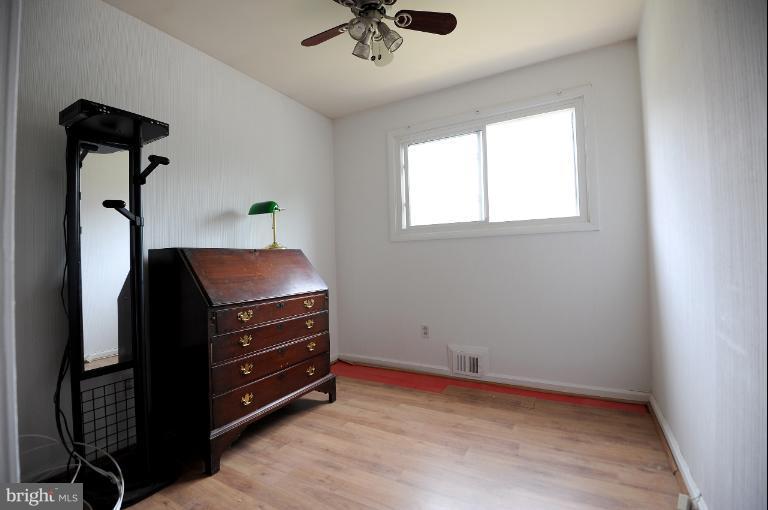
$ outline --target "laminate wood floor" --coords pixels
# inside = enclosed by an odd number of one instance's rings
[[[600,409],[530,398],[450,387],[439,394],[338,377],[338,401],[328,405],[322,394],[311,394],[251,428],[223,455],[221,471],[210,478],[199,474],[203,466],[191,466],[181,480],[133,507],[138,510],[172,509],[303,510],[386,509],[390,510],[519,509],[673,509],[680,489],[651,416],[610,409]]]

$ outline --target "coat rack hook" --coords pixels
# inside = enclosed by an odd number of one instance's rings
[[[170,163],[169,158],[155,155],[150,155],[148,158],[150,163],[140,175],[137,179],[137,183],[140,185],[146,184],[146,178],[160,165],[167,165]]]
[[[135,215],[126,209],[126,203],[121,200],[106,200],[101,204],[106,208],[110,208],[114,209],[122,215],[131,221],[134,225],[139,226],[143,226],[143,217]]]

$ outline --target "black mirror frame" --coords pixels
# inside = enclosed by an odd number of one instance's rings
[[[72,432],[75,442],[84,442],[83,419],[81,404],[81,381],[130,368],[133,368],[136,429],[136,449],[140,457],[139,462],[149,469],[150,380],[148,342],[146,342],[144,291],[142,188],[147,176],[142,176],[142,147],[169,134],[168,124],[115,108],[81,99],[60,112],[59,123],[65,127],[67,136],[66,155],[67,186],[66,191],[66,248],[70,373],[73,428]],[[130,258],[132,347],[133,355],[131,360],[85,372],[83,364],[83,340],[80,202],[80,172],[83,159],[90,152],[112,152],[126,149],[129,154],[129,204],[127,212],[139,221],[130,221]],[[85,455],[83,448],[78,446],[81,454]]]

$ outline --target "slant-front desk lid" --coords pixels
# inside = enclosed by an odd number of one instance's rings
[[[280,250],[255,250],[204,248],[183,248],[182,252],[205,294],[210,306],[219,306],[327,290],[327,286],[301,250],[290,249]]]

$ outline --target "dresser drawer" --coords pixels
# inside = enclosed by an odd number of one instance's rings
[[[254,328],[212,338],[212,360],[214,364],[242,357],[273,346],[292,340],[313,335],[328,330],[328,313],[320,313],[268,324]]]
[[[212,390],[215,396],[221,394],[298,363],[329,350],[329,337],[327,332],[323,334],[280,345],[236,361],[216,366],[212,370]]]
[[[299,364],[218,397],[214,397],[212,405],[214,429],[223,426],[307,385],[321,378],[329,373],[329,362],[327,353],[323,353]]]
[[[216,333],[220,334],[247,328],[262,323],[315,312],[327,310],[327,294],[313,294],[298,297],[251,304],[250,305],[216,311]]]

